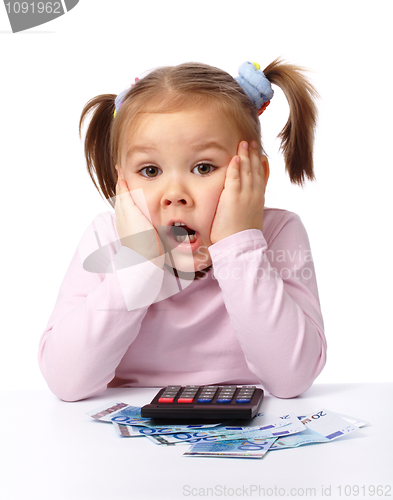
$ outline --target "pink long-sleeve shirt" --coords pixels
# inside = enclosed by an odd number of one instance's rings
[[[147,386],[225,384],[261,384],[269,393],[282,398],[295,397],[309,388],[324,366],[326,359],[326,343],[314,269],[307,233],[297,214],[283,210],[264,208],[264,231],[253,229],[234,234],[209,247],[213,267],[201,278],[193,281],[176,278],[165,265],[162,269],[119,243],[114,213],[106,212],[97,216],[84,234],[63,281],[55,307],[40,341],[39,362],[41,370],[51,390],[64,401],[80,400],[104,391],[109,386]]]

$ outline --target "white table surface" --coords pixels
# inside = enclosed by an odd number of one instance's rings
[[[169,447],[155,444],[146,438],[124,438],[118,435],[112,425],[96,421],[84,413],[116,399],[139,407],[149,403],[158,388],[137,388],[109,389],[99,396],[75,403],[64,403],[48,391],[0,391],[1,402],[0,423],[0,499],[5,500],[81,500],[122,499],[247,498],[280,497],[309,498],[393,498],[393,443],[391,427],[393,399],[393,383],[372,384],[316,384],[300,397],[288,400],[279,399],[267,394],[261,407],[264,412],[280,415],[292,412],[304,415],[323,408],[369,421],[370,425],[333,442],[268,452],[263,459],[241,459],[186,457],[182,456],[189,446],[181,445]],[[368,487],[380,485],[379,495],[370,496]],[[355,495],[354,485],[359,486],[359,495]]]

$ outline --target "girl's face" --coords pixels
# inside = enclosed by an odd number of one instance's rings
[[[211,244],[210,233],[219,199],[224,186],[227,167],[233,156],[237,154],[238,145],[242,138],[239,132],[226,116],[214,106],[170,113],[149,113],[143,117],[135,133],[131,134],[121,153],[121,165],[115,168],[121,171],[130,191],[142,188],[153,226],[172,226],[173,222],[183,222],[196,233],[196,241],[187,245],[187,251],[181,251],[181,244],[172,251],[176,269],[185,271],[204,269],[212,263],[208,249]],[[195,267],[190,267],[191,259]]]

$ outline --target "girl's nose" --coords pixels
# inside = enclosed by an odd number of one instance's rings
[[[168,188],[163,195],[161,202],[163,206],[176,205],[181,205],[192,206],[192,199],[185,188],[179,184],[171,184]]]

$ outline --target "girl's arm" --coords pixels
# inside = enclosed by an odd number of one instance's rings
[[[160,291],[164,273],[160,265],[143,260],[137,265],[129,266],[131,260],[137,261],[138,255],[128,248],[121,247],[119,243],[109,244],[118,240],[112,216],[108,212],[98,216],[83,237],[73,258],[62,284],[55,307],[40,341],[39,352],[39,366],[51,390],[60,398],[66,401],[74,401],[86,398],[103,391],[114,377],[116,369],[127,350],[138,334],[141,324],[150,304],[154,301]],[[83,263],[90,271],[84,270]],[[158,260],[166,258],[163,254]]]
[[[234,234],[209,247],[213,262],[215,276],[220,286],[233,328],[236,333],[250,370],[256,375],[266,390],[278,397],[286,398],[295,397],[309,388],[324,366],[326,359],[326,343],[315,274],[307,233],[298,216],[288,211],[267,209],[264,216],[264,230],[251,229]]]

